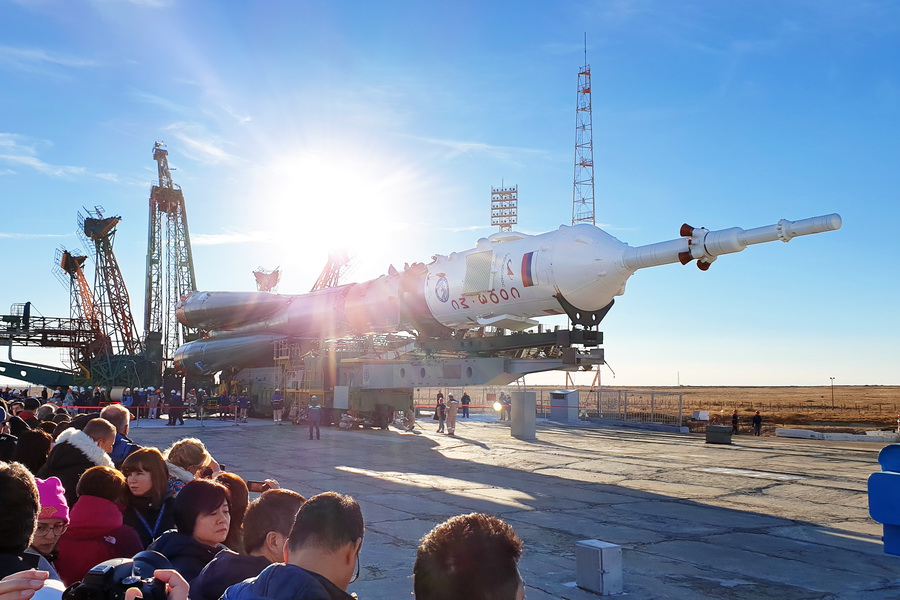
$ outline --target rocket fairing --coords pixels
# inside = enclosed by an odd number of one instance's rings
[[[749,245],[840,229],[842,220],[837,213],[795,221],[780,220],[777,224],[746,230],[737,227],[714,231],[682,225],[680,238],[633,248],[591,224],[577,224],[539,235],[503,231],[477,241],[476,248],[435,257],[430,264],[417,263],[400,272],[394,272],[363,283],[348,284],[300,295],[282,295],[265,292],[195,292],[178,304],[178,319],[187,326],[210,331],[210,337],[186,343],[176,351],[175,368],[189,374],[210,374],[232,366],[246,366],[270,349],[273,341],[292,337],[332,339],[354,335],[408,331],[426,337],[443,337],[453,330],[489,326],[521,331],[537,324],[536,318],[567,313],[575,324],[594,325],[609,311],[615,297],[623,294],[627,279],[638,269],[678,262],[685,264],[695,259],[703,271],[720,255],[741,251]]]

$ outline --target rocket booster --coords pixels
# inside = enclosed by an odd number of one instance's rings
[[[842,219],[837,213],[795,221],[781,220],[777,224],[746,230],[737,227],[715,231],[683,225],[677,239],[632,248],[594,225],[580,224],[537,235],[503,231],[478,240],[475,249],[435,256],[430,264],[417,263],[405,269],[361,283],[343,285],[300,295],[282,295],[265,292],[195,292],[177,305],[177,316],[184,325],[209,331],[211,336],[182,345],[175,354],[175,368],[184,373],[213,373],[230,366],[245,366],[250,357],[270,353],[272,341],[291,337],[332,339],[354,335],[408,331],[427,337],[440,337],[457,329],[490,326],[519,331],[536,325],[538,316],[568,314],[575,324],[594,325],[606,314],[616,296],[623,294],[627,279],[638,269],[678,262],[685,264],[696,259],[698,268],[706,270],[719,255],[742,251],[745,246],[840,229]]]

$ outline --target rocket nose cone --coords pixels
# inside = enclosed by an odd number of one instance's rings
[[[825,219],[829,230],[839,230],[842,226],[842,219],[840,215],[836,213],[829,214],[831,215],[826,215]]]

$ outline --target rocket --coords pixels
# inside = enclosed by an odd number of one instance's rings
[[[502,231],[478,240],[473,249],[434,256],[430,264],[418,263],[362,283],[347,284],[299,295],[283,295],[266,292],[194,292],[177,304],[177,317],[184,325],[208,332],[208,336],[179,346],[174,357],[176,370],[184,374],[211,374],[229,367],[250,366],[273,355],[272,343],[288,338],[333,339],[359,335],[410,332],[421,338],[449,337],[454,331],[489,326],[517,331],[536,326],[540,317],[566,314],[575,326],[596,327],[612,306],[616,296],[623,295],[627,279],[639,269],[673,263],[686,264],[693,261],[704,272],[720,255],[739,252],[750,245],[836,230],[843,224],[838,213],[794,221],[782,220],[775,224],[746,230],[738,227],[712,231],[683,224],[676,239],[632,248],[594,225],[579,224],[536,235]]]

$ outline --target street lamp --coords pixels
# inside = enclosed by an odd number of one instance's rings
[[[833,377],[830,377],[831,383],[831,394],[832,406],[833,410],[835,408],[834,397],[834,381],[835,377],[831,376]]]

